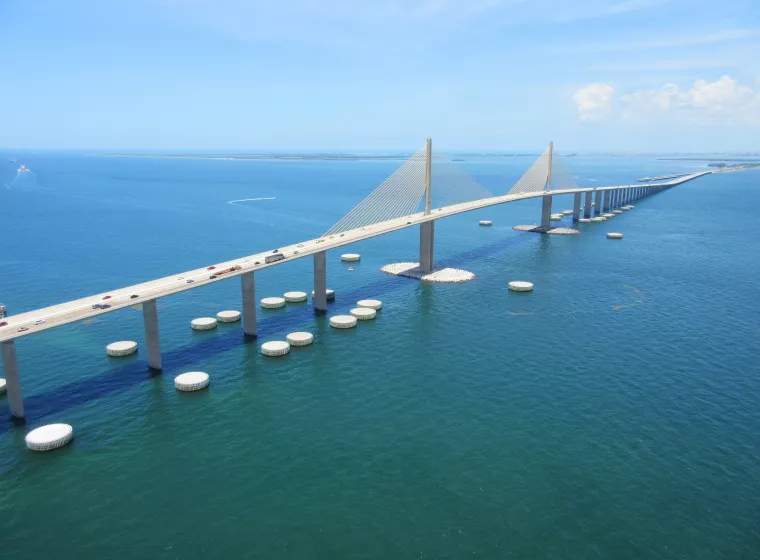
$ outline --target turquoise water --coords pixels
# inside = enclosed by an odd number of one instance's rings
[[[6,558],[351,558],[597,558],[678,559],[755,558],[760,544],[760,380],[759,222],[752,216],[760,206],[759,171],[708,176],[636,203],[636,209],[607,223],[582,225],[580,237],[540,236],[510,229],[539,219],[539,201],[515,203],[450,218],[436,223],[437,262],[472,270],[477,280],[461,285],[428,285],[378,272],[385,263],[417,259],[418,230],[411,229],[352,245],[364,258],[349,272],[336,251],[328,254],[328,285],[339,294],[329,312],[345,312],[361,297],[384,300],[378,319],[348,331],[335,331],[306,304],[259,313],[260,341],[246,344],[238,324],[203,333],[190,331],[189,320],[240,305],[240,283],[234,279],[159,301],[164,373],[150,378],[143,353],[123,361],[106,358],[103,346],[117,339],[143,340],[141,313],[129,309],[16,342],[29,424],[13,429],[0,396],[0,549]],[[0,298],[14,313],[318,236],[399,165],[399,161],[240,161],[93,157],[78,153],[2,153],[0,173],[3,238],[0,253]],[[641,176],[699,169],[695,162],[589,157],[566,161],[581,185],[627,184]],[[504,193],[531,163],[529,158],[471,158],[458,163],[494,193]],[[311,259],[303,259],[257,274],[257,297],[311,289]],[[43,455],[26,451],[23,439],[27,430],[50,421],[71,423],[77,438],[68,448]],[[316,342],[281,359],[264,359],[257,345],[295,330],[314,331]],[[172,377],[190,369],[208,371],[213,381],[208,392],[178,394]],[[516,278],[535,282],[533,294],[510,294],[505,285]],[[17,163],[25,163],[37,176],[14,181]],[[622,243],[604,239],[607,230],[625,233]],[[230,200],[262,197],[277,199],[229,205]],[[556,211],[571,207],[569,198],[554,201]],[[477,227],[478,219],[493,219],[493,228]]]

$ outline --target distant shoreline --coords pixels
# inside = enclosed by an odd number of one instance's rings
[[[236,161],[332,161],[341,162],[364,161],[402,161],[408,159],[413,152],[400,153],[371,154],[367,153],[303,153],[281,154],[276,153],[264,154],[189,154],[177,153],[161,154],[139,153],[89,153],[84,155],[95,157],[122,157],[172,159],[192,159]],[[734,155],[730,157],[722,157],[716,154],[703,156],[695,155],[642,154],[624,153],[591,153],[587,154],[571,153],[557,153],[555,157],[652,157],[662,161],[726,161],[746,163],[760,162],[760,157],[754,154],[744,157]],[[485,153],[452,153],[442,154],[456,161],[464,161],[468,159],[485,158],[535,158],[541,154],[535,153]]]

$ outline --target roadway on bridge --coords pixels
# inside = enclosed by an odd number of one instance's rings
[[[103,314],[112,312],[144,302],[221,281],[247,273],[286,263],[294,259],[301,258],[426,222],[470,211],[520,200],[550,196],[621,189],[674,186],[713,172],[711,170],[687,175],[671,181],[654,184],[571,189],[498,196],[431,210],[431,214],[418,213],[347,231],[327,237],[309,240],[279,248],[278,253],[284,255],[285,259],[270,263],[265,262],[266,257],[275,254],[273,250],[266,251],[150,281],[7,317],[7,326],[0,327],[0,342],[4,342]],[[109,304],[109,309],[93,309],[94,304]],[[234,270],[220,274],[225,268]]]

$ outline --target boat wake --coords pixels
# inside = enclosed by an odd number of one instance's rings
[[[245,202],[254,201],[270,200],[274,200],[277,198],[275,197],[262,197],[258,198],[252,198],[235,200],[227,201],[228,204],[232,204]]]
[[[17,171],[16,175],[10,183],[5,183],[5,187],[8,189],[22,187],[20,188],[37,187],[37,175],[26,167],[23,164]]]

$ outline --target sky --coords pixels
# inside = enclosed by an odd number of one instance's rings
[[[538,150],[553,140],[558,151],[661,152],[760,151],[760,0],[200,0],[0,0],[0,148],[44,148],[125,150],[306,150],[417,149],[429,135],[437,148],[455,150]]]

